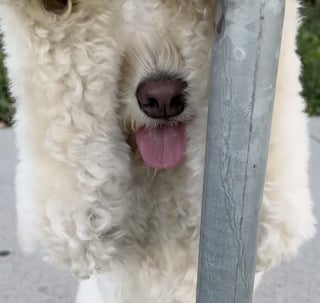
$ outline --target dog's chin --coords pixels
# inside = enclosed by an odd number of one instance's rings
[[[185,157],[186,143],[186,128],[187,122],[171,121],[159,121],[155,124],[147,125],[142,125],[128,135],[127,142],[130,146],[135,154],[138,153],[143,162],[146,167],[159,170],[164,170],[176,168],[182,163]]]

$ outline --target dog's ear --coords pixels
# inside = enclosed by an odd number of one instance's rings
[[[56,14],[60,14],[64,12],[68,7],[69,3],[69,0],[43,0],[43,4],[45,9],[49,12],[55,13]]]

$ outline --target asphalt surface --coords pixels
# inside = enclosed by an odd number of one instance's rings
[[[16,237],[15,197],[14,192],[14,169],[16,161],[16,154],[14,144],[14,136],[11,129],[0,129],[0,303],[72,303],[76,292],[76,281],[67,273],[61,272],[42,261],[39,256],[30,256],[22,254],[18,247]],[[255,296],[254,303],[320,303],[320,233],[318,232],[315,238],[302,248],[297,258],[287,264],[283,264],[267,274],[262,281]],[[312,119],[310,123],[311,149],[311,163],[310,168],[311,184],[315,205],[315,213],[320,223],[320,119]]]

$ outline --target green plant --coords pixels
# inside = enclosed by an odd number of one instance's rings
[[[298,53],[300,54],[303,66],[303,72],[301,78],[303,85],[303,95],[307,102],[307,112],[311,115],[320,115],[320,1],[306,1],[305,8],[302,9],[302,13],[304,17],[304,22],[298,37]]]
[[[13,121],[14,107],[12,100],[9,93],[8,87],[8,83],[6,75],[6,71],[3,64],[4,59],[4,55],[1,51],[1,36],[0,38],[0,122],[3,122],[8,125],[11,125]]]

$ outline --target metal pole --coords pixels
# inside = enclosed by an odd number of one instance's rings
[[[204,197],[202,215],[198,282],[197,303],[246,303],[252,301],[259,214],[263,191],[268,145],[279,55],[285,0],[218,0],[216,29],[213,47],[213,59],[211,97],[209,109]]]

